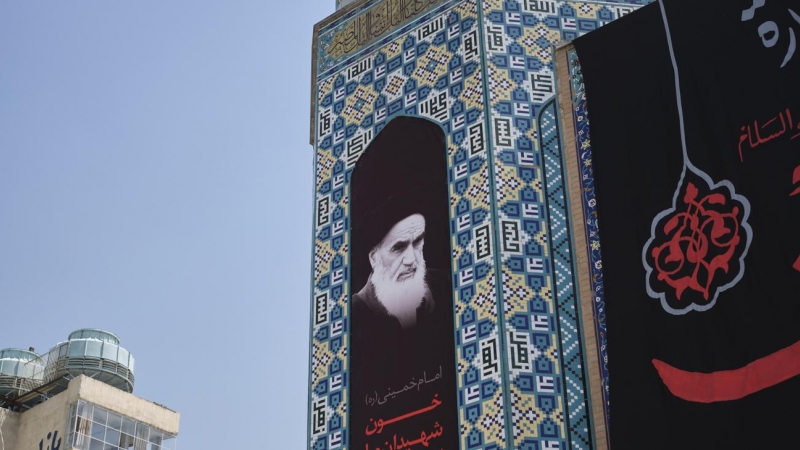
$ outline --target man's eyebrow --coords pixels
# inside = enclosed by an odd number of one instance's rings
[[[416,243],[420,242],[421,241],[425,238],[425,233],[424,231],[416,238],[415,238],[413,242]]]
[[[399,246],[406,246],[411,242],[410,239],[400,239],[402,240],[397,240],[392,243],[391,247],[394,248],[398,247]]]

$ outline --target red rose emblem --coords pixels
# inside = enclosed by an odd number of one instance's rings
[[[746,221],[750,206],[744,197],[736,195],[728,182],[720,183],[712,188],[704,176],[687,170],[674,208],[663,212],[653,221],[653,233],[644,250],[644,262],[648,272],[648,291],[651,296],[661,298],[664,309],[674,314],[683,314],[693,309],[701,311],[712,307],[719,292],[735,284],[741,277],[743,270],[742,260],[750,241],[751,233]]]

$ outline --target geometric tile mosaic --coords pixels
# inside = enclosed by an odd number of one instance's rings
[[[490,102],[490,130],[500,234],[503,320],[506,337],[509,370],[507,383],[510,400],[512,441],[514,449],[593,449],[588,392],[583,350],[569,219],[567,211],[561,144],[555,101],[555,74],[553,46],[595,29],[639,7],[638,2],[574,2],[519,0],[488,0],[484,5],[484,31]]]
[[[507,446],[497,297],[494,232],[485,118],[484,76],[479,51],[478,11],[475,0],[446,2],[327,72],[322,71],[317,84],[316,141],[316,207],[314,281],[309,448],[317,450],[347,448],[348,359],[348,293],[349,237],[348,192],[351,171],[360,154],[390,119],[400,115],[425,117],[441,124],[447,139],[450,204],[458,400],[461,447],[472,449],[501,449]]]

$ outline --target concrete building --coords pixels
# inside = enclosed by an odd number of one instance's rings
[[[179,413],[158,404],[133,395],[133,360],[128,351],[119,345],[119,339],[112,334],[101,330],[86,329],[73,332],[68,341],[58,344],[46,354],[40,356],[30,351],[10,349],[0,351],[0,450],[32,449],[45,450],[176,450],[179,425]]]

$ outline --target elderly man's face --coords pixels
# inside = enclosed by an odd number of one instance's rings
[[[382,241],[369,255],[373,271],[382,272],[388,278],[395,282],[404,282],[414,277],[418,268],[424,267],[423,250],[425,231],[425,218],[419,214],[414,214],[395,224]]]

